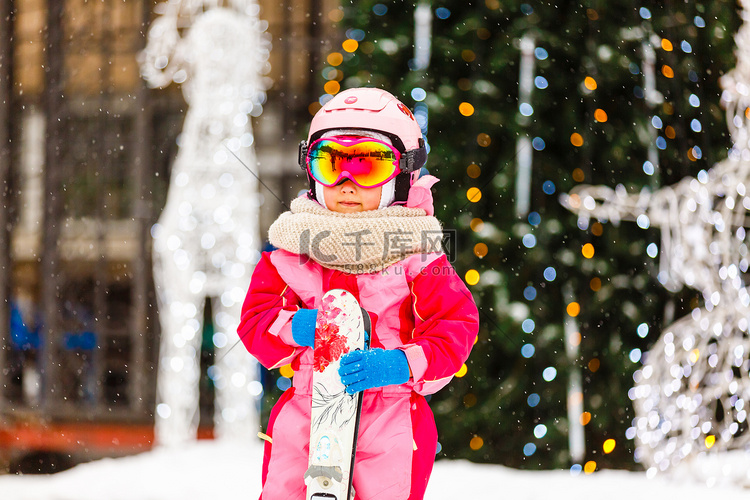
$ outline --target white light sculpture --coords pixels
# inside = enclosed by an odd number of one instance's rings
[[[726,480],[750,486],[750,430],[747,423],[750,406],[750,335],[747,330],[750,319],[750,295],[747,282],[747,273],[750,261],[746,229],[750,222],[746,217],[750,206],[750,119],[746,112],[750,107],[750,2],[743,0],[743,24],[736,37],[738,66],[720,80],[733,146],[727,158],[709,170],[652,193],[645,189],[638,194],[628,194],[622,184],[614,189],[604,186],[580,186],[561,198],[563,205],[578,214],[581,227],[587,227],[589,217],[611,221],[636,220],[641,227],[655,226],[661,228],[661,240],[659,281],[670,291],[677,291],[686,285],[702,292],[704,304],[666,328],[646,356],[643,367],[634,373],[635,385],[630,392],[636,415],[633,429],[637,445],[636,458],[647,466],[651,475],[668,469],[677,475],[690,475],[711,482]]]
[[[154,240],[154,274],[162,333],[157,381],[156,438],[158,445],[173,445],[196,439],[199,416],[200,359],[205,301],[211,300],[214,328],[215,364],[208,370],[215,387],[215,434],[221,438],[254,436],[258,429],[257,403],[262,393],[257,363],[239,343],[236,331],[241,305],[255,264],[259,258],[259,243],[257,179],[242,165],[257,168],[250,117],[260,115],[265,98],[270,44],[265,33],[268,24],[259,20],[259,6],[253,1],[221,2],[174,0],[156,5],[157,16],[149,30],[147,46],[139,57],[142,75],[151,87],[164,87],[173,82],[181,84],[188,106],[172,171],[166,204],[157,224],[152,229]]]

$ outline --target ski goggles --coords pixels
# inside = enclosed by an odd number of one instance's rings
[[[400,173],[400,167],[401,153],[391,145],[377,139],[366,137],[358,137],[339,136],[319,139],[313,142],[307,149],[305,156],[305,165],[310,175],[321,184],[328,187],[334,186],[346,178],[363,188],[371,188],[384,185]]]

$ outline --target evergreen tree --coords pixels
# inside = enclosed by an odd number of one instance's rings
[[[448,230],[456,230],[453,264],[465,278],[480,308],[481,331],[465,372],[432,399],[442,450],[439,456],[525,467],[633,467],[633,443],[626,438],[634,414],[628,394],[640,356],[658,336],[663,322],[682,315],[702,299],[688,290],[673,297],[657,282],[658,231],[627,222],[580,221],[560,205],[558,197],[580,183],[620,186],[630,192],[672,183],[724,159],[729,143],[717,78],[734,65],[732,35],[740,24],[733,1],[698,3],[604,1],[543,3],[500,0],[446,0],[432,2],[432,56],[428,68],[417,68],[414,59],[414,2],[365,0],[345,4],[340,29],[347,34],[341,49],[330,55],[321,82],[326,92],[363,85],[387,88],[428,119],[429,170],[442,180],[435,188],[437,214]],[[569,454],[567,409],[570,377],[577,373],[583,376],[583,414],[575,417],[585,422],[585,455],[576,466]],[[518,156],[533,153],[528,211],[524,210],[516,193]],[[534,41],[532,86],[519,86],[520,45],[524,35]],[[647,52],[654,53],[655,91],[646,96]],[[566,354],[565,321],[571,325],[573,356]],[[527,102],[519,102],[520,89],[531,94]]]

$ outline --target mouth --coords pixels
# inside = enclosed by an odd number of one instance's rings
[[[361,205],[361,203],[352,201],[342,201],[338,203],[341,204],[339,205],[346,207],[356,207],[360,205]]]

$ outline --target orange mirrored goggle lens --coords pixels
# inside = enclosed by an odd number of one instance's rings
[[[320,139],[312,143],[308,149],[306,157],[307,168],[312,177],[325,186],[333,186],[337,184],[344,178],[348,178],[360,187],[367,188],[376,187],[386,183],[398,175],[399,169],[400,152],[387,143],[372,138],[352,137],[337,137]]]

